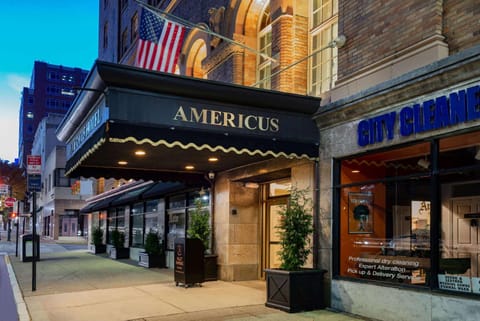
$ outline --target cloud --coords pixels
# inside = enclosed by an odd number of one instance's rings
[[[21,92],[22,91],[24,87],[28,87],[29,85],[30,79],[26,77],[16,74],[10,74],[8,75],[7,76],[7,84],[9,87],[17,92]]]

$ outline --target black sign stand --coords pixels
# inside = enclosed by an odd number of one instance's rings
[[[36,257],[37,253],[36,252],[37,247],[36,240],[37,242],[36,233],[36,193],[34,190],[32,194],[33,200],[32,199],[33,204],[32,217],[33,219],[32,224],[33,224],[32,231],[33,233],[32,242],[32,292],[36,291]]]
[[[18,249],[19,233],[19,225],[18,221],[19,219],[17,215],[17,223],[13,225],[16,226],[16,252],[15,256],[18,257]]]

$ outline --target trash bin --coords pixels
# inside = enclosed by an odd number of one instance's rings
[[[20,235],[20,243],[19,256],[21,261],[24,262],[31,262],[33,259],[33,235],[31,234],[22,234],[24,235]],[[39,235],[36,235],[35,244],[36,251],[35,252],[37,262],[40,258],[40,240]]]

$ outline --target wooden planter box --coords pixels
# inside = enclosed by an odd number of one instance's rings
[[[165,255],[149,255],[148,253],[144,252],[140,252],[139,254],[139,258],[138,265],[141,266],[148,268],[158,267],[159,268],[164,268],[165,266]]]
[[[89,252],[95,254],[107,253],[106,252],[106,245],[104,244],[97,245],[91,244],[89,246]]]
[[[129,258],[130,253],[130,249],[128,248],[118,248],[112,247],[110,250],[110,252],[109,257],[113,259],[125,259]]]
[[[267,301],[265,306],[278,309],[291,313],[295,312],[315,310],[324,308],[323,280],[326,270],[307,269],[296,271],[288,271],[276,269],[266,269]]]

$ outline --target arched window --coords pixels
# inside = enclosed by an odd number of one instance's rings
[[[191,54],[193,55],[192,68],[192,76],[198,78],[206,78],[206,74],[202,66],[202,62],[205,58],[207,54],[207,49],[204,41],[200,40],[195,42],[194,47],[193,45]]]
[[[185,49],[186,54],[184,74],[187,76],[198,78],[207,78],[207,74],[204,69],[202,65],[203,60],[207,57],[206,37],[202,37],[205,35],[197,32],[196,34],[191,34],[189,39],[187,39],[187,44],[185,45],[186,51]]]
[[[272,34],[271,28],[270,5],[268,1],[261,15],[259,27],[258,32],[258,51],[270,57],[271,56]],[[271,80],[266,78],[269,78],[271,74],[271,61],[260,56],[258,56],[257,61],[257,81],[262,82],[259,84],[259,88],[271,89]],[[261,81],[265,79],[265,81]]]

